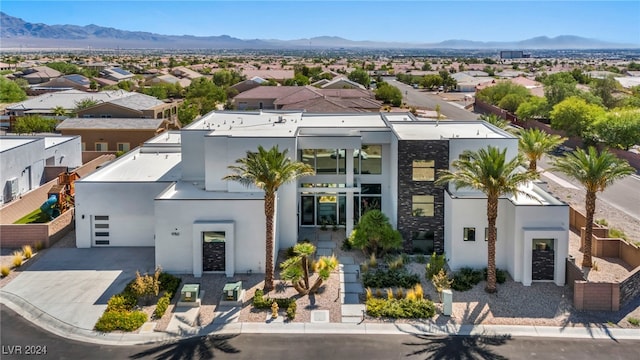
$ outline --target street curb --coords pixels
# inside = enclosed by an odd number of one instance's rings
[[[353,324],[343,323],[230,323],[222,325],[211,325],[201,328],[184,328],[177,334],[162,332],[139,334],[113,333],[102,333],[87,329],[78,328],[46,313],[15,294],[0,289],[0,302],[29,321],[49,332],[71,340],[107,345],[141,345],[168,342],[213,334],[255,334],[259,333],[282,334],[325,334],[346,335],[350,334],[363,335],[406,335],[459,336],[538,337],[553,338],[632,340],[640,340],[640,329],[622,329],[603,327],[558,327],[540,326],[464,325],[410,324],[404,323],[392,324],[370,323]]]

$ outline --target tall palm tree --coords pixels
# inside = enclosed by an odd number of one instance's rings
[[[55,116],[65,116],[67,113],[66,109],[64,107],[60,106],[57,106],[53,108],[52,111]]]
[[[519,131],[519,151],[529,160],[529,171],[533,172],[537,172],[537,163],[544,154],[552,150],[563,143],[567,139],[557,135],[548,134],[542,130],[535,128],[530,128]]]
[[[537,177],[537,173],[526,172],[519,169],[524,166],[524,159],[519,155],[507,161],[506,156],[506,149],[501,150],[496,147],[490,146],[476,151],[465,151],[458,160],[453,161],[452,165],[457,171],[446,170],[440,171],[436,184],[441,185],[450,182],[454,185],[456,190],[460,188],[465,187],[481,191],[487,196],[488,244],[487,284],[485,290],[489,293],[497,292],[496,283],[496,270],[495,259],[496,251],[495,247],[497,234],[496,221],[498,214],[498,197],[511,194],[529,196],[520,190],[520,186],[525,184]]]
[[[482,120],[487,122],[497,127],[502,130],[511,131],[510,122],[494,114],[484,114],[480,115],[479,120]]]
[[[279,187],[300,177],[314,174],[313,168],[304,163],[292,161],[287,155],[287,150],[280,151],[277,145],[268,150],[259,145],[257,152],[247,151],[246,157],[236,160],[237,165],[228,166],[235,173],[226,176],[222,179],[236,181],[248,187],[255,186],[265,192],[265,201],[264,208],[266,220],[266,249],[265,272],[265,292],[271,291],[274,285],[274,264],[273,260],[274,236],[274,220],[276,193]]]
[[[586,200],[585,204],[586,212],[585,238],[584,242],[582,266],[592,268],[592,244],[593,221],[596,205],[597,191],[604,191],[606,187],[615,181],[626,176],[634,173],[635,169],[630,166],[626,160],[622,160],[618,158],[613,154],[606,150],[599,153],[594,147],[589,147],[587,151],[579,149],[565,156],[557,158],[554,163],[553,170],[557,170],[577,180],[585,187],[586,193]]]

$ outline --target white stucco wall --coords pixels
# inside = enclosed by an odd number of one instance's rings
[[[107,182],[103,183],[77,181],[75,185],[75,195],[76,243],[77,247],[82,248],[92,247],[92,227],[91,220],[93,215],[109,215],[109,246],[154,246],[154,227],[156,221],[154,217],[154,198],[171,183],[159,183],[137,182],[133,183],[119,182]]]
[[[2,200],[0,204],[9,201],[8,186],[7,180],[14,178],[18,178],[18,197],[27,192],[40,186],[43,176],[45,160],[44,159],[44,138],[40,138],[23,144],[4,151],[0,152],[0,186],[2,190],[0,194]]]
[[[49,157],[54,157],[54,166],[65,166],[72,169],[82,165],[82,145],[80,136],[76,136],[72,137],[65,137],[64,141],[44,149],[44,156],[45,162]]]
[[[255,273],[263,273],[265,269],[265,239],[264,200],[156,200],[154,207],[155,220],[154,224],[155,228],[156,264],[162,267],[166,272],[192,274],[194,267],[194,250],[193,246],[194,232],[194,224],[226,221],[233,222],[234,234],[235,272],[244,273],[250,270]]]
[[[554,282],[559,285],[564,285],[564,261],[568,253],[568,221],[569,211],[567,205],[516,205],[508,199],[500,199],[498,209],[496,255],[496,266],[509,272],[515,281],[521,282],[525,285],[531,285],[531,261],[532,237],[556,238],[554,249],[556,258]],[[487,244],[484,240],[484,230],[487,226],[486,211],[486,199],[480,198],[461,198],[453,199],[445,193],[445,250],[450,268],[454,271],[462,267],[469,266],[475,268],[481,268],[486,267],[487,259]],[[476,227],[476,241],[463,241],[463,227]]]
[[[205,130],[183,129],[181,132],[182,164],[182,179],[186,181],[204,181],[205,177],[205,169],[203,165],[205,160],[205,135],[211,131],[209,130]]]

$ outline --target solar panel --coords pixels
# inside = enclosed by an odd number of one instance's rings
[[[85,77],[81,75],[77,74],[72,74],[70,75],[66,75],[65,78],[73,82],[83,85],[89,85],[90,83],[90,81]]]
[[[128,75],[133,75],[130,72],[120,68],[115,68],[109,69],[119,74],[127,76]]]

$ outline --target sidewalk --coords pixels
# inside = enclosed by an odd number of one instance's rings
[[[137,334],[119,333],[101,333],[79,328],[64,322],[54,317],[11,293],[0,290],[0,302],[34,324],[50,332],[69,339],[105,345],[135,345],[174,341],[187,338],[212,334],[274,333],[287,334],[352,334],[391,335],[414,334],[439,335],[506,335],[522,337],[555,337],[587,339],[640,340],[640,329],[624,329],[603,327],[573,327],[569,328],[537,326],[464,325],[460,326],[428,324],[414,324],[400,323],[394,324],[342,323],[260,323],[234,322],[184,330],[179,333],[158,332]]]

